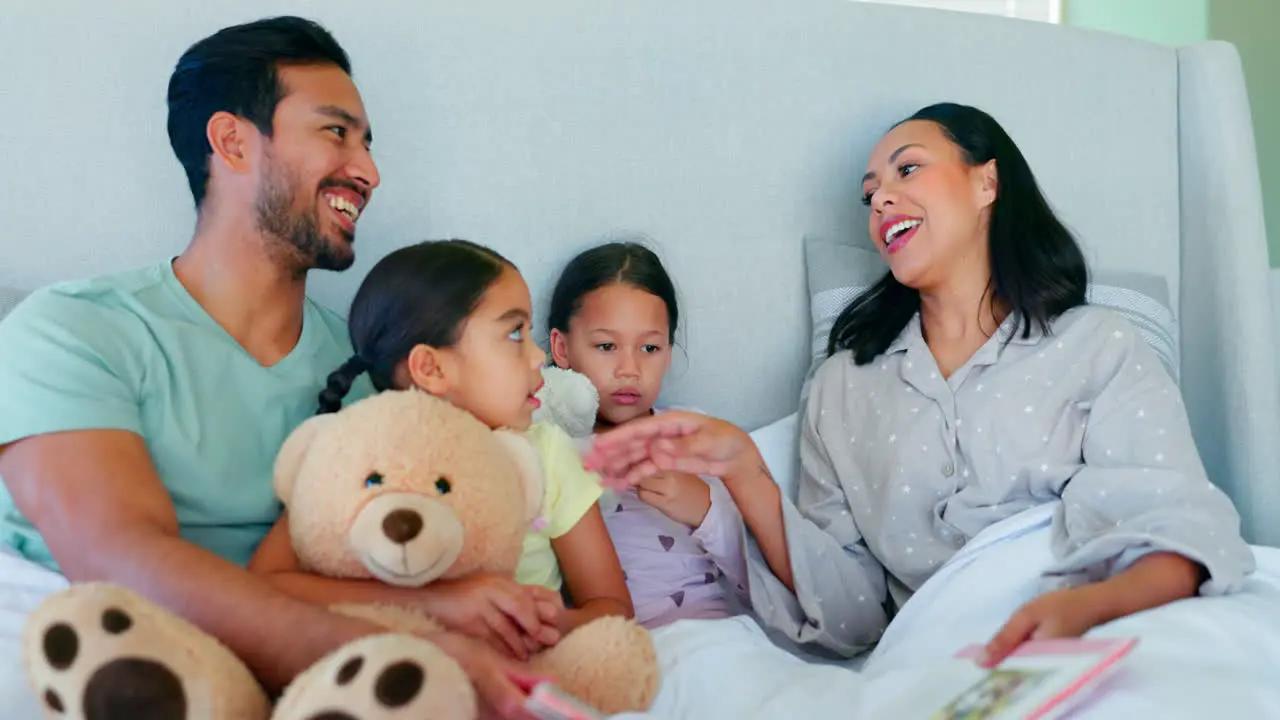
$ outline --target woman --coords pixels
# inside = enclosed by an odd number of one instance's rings
[[[831,333],[827,360],[814,376],[802,427],[800,488],[795,506],[782,497],[747,434],[729,423],[700,415],[674,412],[632,423],[599,438],[587,461],[618,486],[629,486],[660,469],[722,476],[768,566],[751,565],[751,600],[764,621],[799,639],[851,656],[876,643],[894,611],[958,549],[985,527],[1033,506],[1061,499],[1053,535],[1054,565],[1045,572],[1060,585],[1023,607],[987,645],[987,664],[996,664],[1026,638],[1074,636],[1109,620],[1194,595],[1234,591],[1255,563],[1239,532],[1239,517],[1228,498],[1209,482],[1197,453],[1177,388],[1131,325],[1110,311],[1086,305],[1087,270],[1078,245],[1050,209],[1021,153],[994,118],[972,107],[940,103],[923,109],[891,129],[874,148],[863,181],[863,201],[871,208],[869,230],[891,272],[842,311]]]

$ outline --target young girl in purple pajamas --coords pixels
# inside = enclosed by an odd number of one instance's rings
[[[590,379],[600,395],[596,432],[662,412],[654,406],[670,363],[678,313],[673,284],[655,253],[637,243],[610,243],[582,252],[566,266],[554,290],[549,313],[551,357],[557,366],[581,373]],[[738,510],[719,479],[672,472],[652,478],[619,495],[607,490],[600,502],[605,522],[618,554],[634,604],[636,621],[651,629],[681,619],[724,618],[738,613],[746,598],[746,568],[743,550],[744,534]]]

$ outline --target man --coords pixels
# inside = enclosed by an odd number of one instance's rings
[[[344,322],[307,299],[304,285],[310,269],[343,271],[352,264],[356,225],[380,179],[369,150],[372,133],[344,51],[322,27],[301,18],[281,17],[227,28],[193,45],[180,59],[170,79],[168,134],[186,174],[199,214],[194,236],[181,256],[152,266],[47,288],[33,294],[0,324],[0,547],[61,574],[72,582],[104,580],[128,586],[214,635],[244,659],[269,689],[277,689],[328,651],[377,628],[289,597],[242,567],[280,511],[271,490],[272,463],[286,435],[313,412],[325,377],[352,354]],[[446,632],[432,638],[467,669],[485,700],[507,718],[522,715],[511,666],[477,642]]]

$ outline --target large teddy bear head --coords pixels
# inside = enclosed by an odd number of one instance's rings
[[[386,391],[353,404],[336,413],[316,416],[301,424],[285,442],[275,464],[275,491],[288,510],[292,541],[304,569],[332,577],[378,579],[398,586],[420,586],[436,579],[458,577],[477,572],[512,572],[518,563],[524,534],[541,513],[544,483],[537,452],[520,434],[491,430],[472,415],[426,393],[415,391]]]

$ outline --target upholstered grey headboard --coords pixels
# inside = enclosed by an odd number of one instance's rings
[[[858,199],[866,152],[888,125],[925,104],[948,99],[978,105],[996,116],[1024,150],[1052,204],[1082,239],[1094,267],[1114,273],[1141,272],[1165,278],[1181,325],[1182,386],[1210,475],[1236,499],[1253,538],[1280,543],[1280,406],[1266,287],[1267,260],[1252,136],[1238,59],[1230,45],[1210,44],[1177,50],[1101,33],[993,17],[841,0],[421,0],[370,0],[353,16],[349,2],[232,0],[196,5],[156,1],[135,13],[50,12],[40,3],[15,3],[0,26],[0,66],[29,69],[0,82],[0,95],[17,108],[0,139],[0,157],[23,172],[0,174],[0,195],[24,199],[7,211],[5,237],[31,239],[3,252],[0,281],[24,287],[154,261],[182,250],[194,220],[184,178],[167,145],[163,99],[168,73],[185,46],[222,26],[278,12],[303,12],[325,23],[346,47],[375,129],[375,155],[384,181],[360,223],[357,264],[347,273],[317,275],[311,289],[320,300],[342,311],[369,266],[392,248],[426,237],[467,237],[501,249],[527,273],[540,311],[558,269],[573,253],[606,237],[640,232],[650,237],[675,275],[686,321],[666,396],[755,427],[795,410],[810,354],[802,237],[814,235],[845,243],[864,243],[866,214]],[[68,62],[66,37],[76,37],[75,57],[111,57],[111,62]]]
[[[0,286],[0,321],[28,294],[27,291],[17,289],[4,286]]]

